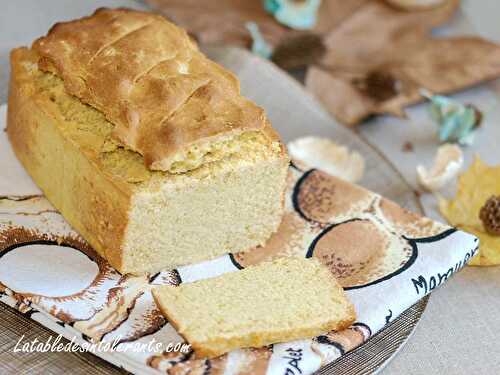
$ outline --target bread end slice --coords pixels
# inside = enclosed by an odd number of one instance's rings
[[[283,258],[212,278],[178,286],[161,286],[153,290],[153,296],[160,310],[181,335],[192,345],[197,357],[215,357],[238,348],[266,346],[270,344],[314,337],[333,330],[341,330],[350,326],[355,320],[354,306],[348,300],[342,288],[327,268],[315,259],[293,258]]]

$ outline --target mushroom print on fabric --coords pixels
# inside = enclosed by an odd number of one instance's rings
[[[174,375],[196,374],[215,375],[230,372],[237,375],[286,373],[295,374],[310,374],[362,344],[416,301],[438,286],[467,263],[477,250],[476,238],[407,211],[379,195],[315,169],[304,169],[304,163],[295,163],[289,169],[285,202],[285,213],[279,229],[265,245],[244,253],[227,254],[215,259],[152,275],[121,275],[110,266],[71,228],[43,196],[0,198],[0,300],[49,326],[49,321],[55,321],[67,338],[77,335],[82,341],[111,343],[116,351],[108,357],[133,372],[147,369]],[[314,338],[260,348],[240,349],[214,359],[197,358],[191,350],[171,352],[158,348],[140,352],[132,350],[135,344],[162,343],[185,343],[182,338],[160,313],[153,300],[151,290],[157,285],[177,285],[240,270],[254,264],[285,256],[315,257],[325,264],[346,290],[357,311],[357,322],[344,331],[326,333]],[[425,271],[437,268],[428,262],[449,265],[439,273],[430,275]],[[440,250],[456,247],[454,252]]]

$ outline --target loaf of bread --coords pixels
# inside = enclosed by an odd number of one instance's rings
[[[354,307],[347,299],[344,292],[327,267],[314,258],[292,258],[279,259],[213,278],[175,286],[160,286],[153,290],[153,295],[157,305],[168,320],[191,345],[198,357],[215,357],[237,348],[254,347],[312,337],[334,330],[341,330],[351,325],[355,319]]]
[[[16,155],[47,197],[73,227],[121,273],[139,273],[154,272],[215,257],[224,253],[244,251],[264,243],[278,227],[282,216],[285,182],[289,160],[285,150],[261,108],[241,96],[238,81],[232,74],[204,56],[184,31],[157,15],[123,9],[101,9],[88,17],[56,25],[30,48],[21,47],[12,51],[7,131]]]

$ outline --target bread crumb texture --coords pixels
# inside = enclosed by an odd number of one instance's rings
[[[214,357],[237,348],[250,347],[261,347],[269,344],[313,337],[330,331],[347,328],[355,319],[354,307],[347,299],[343,290],[328,269],[317,260],[293,257],[281,258],[217,277],[177,286],[163,286],[156,288],[153,292],[156,302],[163,313],[192,346],[199,357]]]
[[[43,72],[37,67],[38,54],[28,48],[18,48],[12,54],[13,77],[11,87],[12,98],[22,98],[17,101],[12,101],[8,129],[15,150],[26,168],[51,202],[86,240],[117,269],[123,273],[155,272],[205,260],[230,252],[246,251],[263,244],[278,228],[283,212],[283,199],[289,160],[279,141],[260,131],[250,131],[210,142],[193,145],[182,158],[173,163],[170,171],[151,171],[145,165],[143,156],[115,140],[113,133],[114,125],[99,111],[66,92],[63,80],[50,72]],[[33,108],[29,114],[15,115],[15,103]],[[121,197],[112,208],[108,203],[110,197]]]
[[[165,175],[182,173],[194,170],[204,165],[237,155],[243,159],[252,160],[279,154],[280,150],[280,142],[272,142],[260,131],[245,132],[233,137],[222,138],[215,141],[192,145],[182,152],[177,153],[171,166],[167,173],[155,172],[148,169],[144,163],[142,156],[117,142],[112,136],[114,125],[108,121],[102,113],[90,106],[83,103],[77,98],[66,93],[62,79],[53,74],[38,70],[36,65],[24,64],[33,76],[36,91],[47,98],[56,105],[63,121],[58,124],[60,128],[69,137],[81,145],[84,152],[91,153],[98,157],[104,170],[113,175],[132,183],[148,181],[153,174]]]

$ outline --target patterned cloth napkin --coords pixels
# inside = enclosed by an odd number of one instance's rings
[[[279,230],[264,247],[245,253],[228,254],[213,260],[151,275],[140,276],[120,275],[79,236],[41,194],[17,194],[25,184],[32,184],[11,152],[5,132],[0,132],[0,149],[3,149],[0,190],[0,301],[18,309],[50,329],[85,347],[94,344],[95,354],[118,366],[136,373],[207,374],[310,374],[358,346],[382,329],[406,309],[439,286],[464,266],[477,251],[478,241],[475,237],[409,212],[383,197],[298,162],[290,165],[285,215]],[[312,339],[276,344],[265,348],[237,350],[213,360],[196,359],[193,353],[181,345],[184,341],[160,313],[151,297],[151,289],[158,285],[187,283],[229,272],[236,272],[250,265],[282,256],[317,257],[328,266],[346,290],[357,311],[357,322],[343,332],[330,332]],[[0,109],[0,120],[4,121],[5,107]]]

